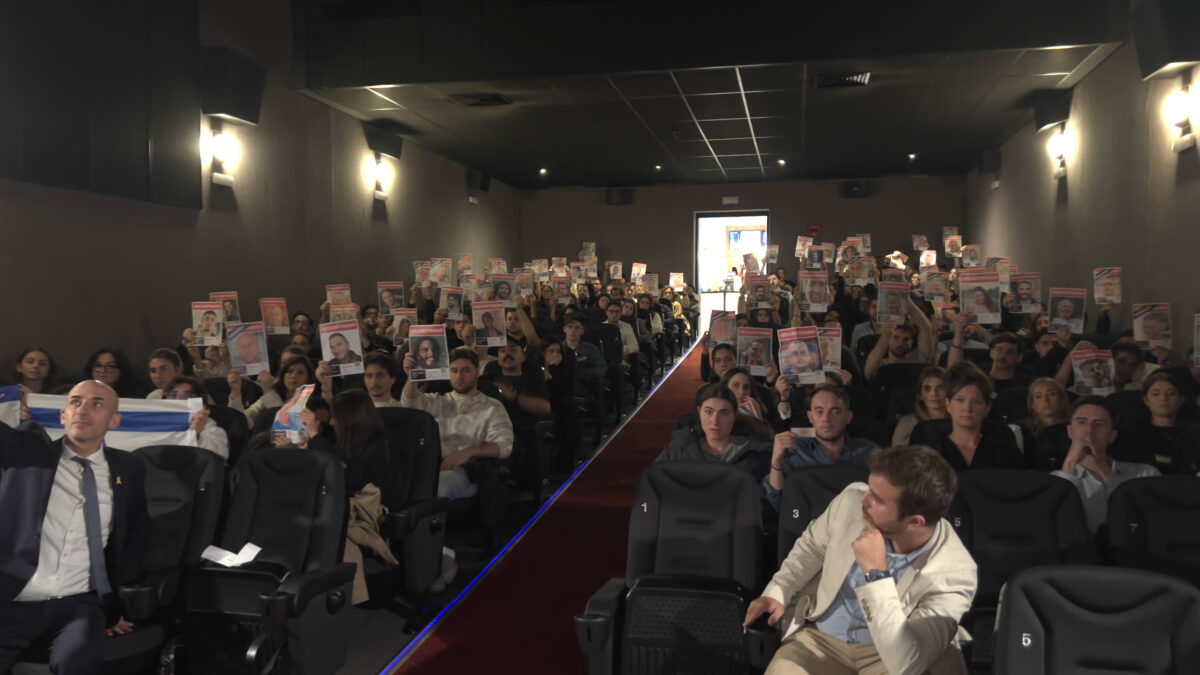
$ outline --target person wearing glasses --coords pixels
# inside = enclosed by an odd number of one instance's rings
[[[122,398],[144,398],[147,393],[134,374],[131,361],[121,350],[107,347],[103,347],[92,354],[82,372],[83,379],[95,379],[109,386]]]

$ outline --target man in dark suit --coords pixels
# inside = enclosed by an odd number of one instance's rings
[[[72,388],[60,416],[65,432],[63,439],[51,443],[38,425],[25,421],[16,430],[0,423],[0,593],[0,672],[4,672],[25,648],[35,643],[49,641],[51,669],[60,674],[102,672],[102,644],[106,634],[127,632],[133,626],[120,617],[116,588],[137,578],[149,526],[144,489],[144,469],[140,461],[128,453],[105,446],[105,433],[120,424],[117,393],[102,382],[87,380]],[[22,420],[30,419],[22,400]]]

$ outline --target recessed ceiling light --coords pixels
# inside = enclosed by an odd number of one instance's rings
[[[548,171],[546,168],[540,168],[538,172],[540,174],[539,175],[543,176],[547,175]]]
[[[915,161],[917,157],[917,153],[909,153],[908,156],[909,161]]]
[[[786,160],[781,158],[781,159],[778,160],[778,165],[781,166],[781,167],[786,165]]]
[[[662,170],[662,166],[660,165],[655,165],[654,168],[656,171],[660,171]]]

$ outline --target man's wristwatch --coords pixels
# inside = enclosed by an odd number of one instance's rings
[[[873,570],[867,571],[865,575],[867,583],[871,583],[886,578],[891,578],[893,573],[889,570],[886,569],[882,570]]]

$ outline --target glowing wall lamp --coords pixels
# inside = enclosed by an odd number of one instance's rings
[[[210,132],[201,135],[201,153],[202,161],[211,162],[212,178],[213,184],[230,187],[234,184],[233,170],[240,160],[242,152],[240,143],[236,135],[231,131],[225,130],[215,122]]]
[[[390,120],[376,120],[362,123],[365,138],[368,148],[374,153],[366,160],[363,173],[368,182],[374,186],[374,200],[386,201],[388,192],[396,175],[390,161],[399,159],[402,151],[404,138],[400,135],[405,130],[402,126]]]
[[[376,152],[373,158],[374,162],[372,174],[374,181],[374,199],[382,201],[386,201],[388,191],[391,187],[394,179],[394,170],[388,158],[380,153]]]
[[[1165,99],[1163,107],[1163,115],[1166,122],[1180,130],[1180,135],[1172,141],[1172,151],[1177,153],[1196,146],[1195,138],[1192,132],[1192,121],[1200,117],[1197,113],[1200,109],[1200,96],[1190,96],[1189,88],[1187,86],[1173,92]]]
[[[1073,135],[1068,133],[1064,124],[1053,131],[1047,141],[1047,152],[1056,163],[1056,167],[1053,175],[1055,179],[1063,179],[1066,175],[1066,168],[1067,158],[1073,154],[1074,148]]]

